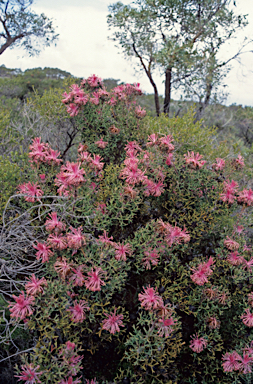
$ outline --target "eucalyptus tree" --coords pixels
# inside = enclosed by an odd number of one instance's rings
[[[136,0],[130,5],[125,5],[120,2],[110,5],[107,19],[109,28],[114,30],[111,39],[116,42],[127,58],[137,57],[137,68],[145,72],[153,88],[157,115],[160,113],[160,109],[157,86],[154,79],[154,75],[157,69],[163,74],[165,84],[164,113],[169,113],[172,89],[182,88],[189,93],[192,86],[200,80],[207,81],[206,90],[206,101],[209,102],[212,90],[214,86],[213,82],[219,79],[223,65],[217,62],[217,54],[221,46],[235,35],[236,31],[246,26],[247,22],[246,16],[235,14],[233,10],[235,3],[228,0]]]
[[[43,46],[48,46],[57,40],[58,36],[55,32],[52,22],[49,18],[42,13],[39,15],[31,10],[31,6],[35,0],[0,0],[0,55],[8,48],[21,47],[31,56],[38,54]]]

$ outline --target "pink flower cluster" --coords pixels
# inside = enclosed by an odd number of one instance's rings
[[[185,159],[187,166],[188,164],[190,168],[195,169],[201,169],[206,162],[205,160],[200,160],[204,157],[198,153],[195,154],[192,150],[192,152],[187,151],[189,152],[186,154],[184,154]]]
[[[252,372],[253,355],[253,351],[252,344],[250,347],[248,346],[243,349],[242,353],[242,357],[238,352],[234,351],[225,353],[222,357],[222,361],[223,361],[222,365],[224,372],[232,372],[237,371],[242,374],[247,374]]]
[[[33,138],[32,143],[29,147],[30,151],[28,155],[31,160],[29,161],[36,163],[46,163],[52,165],[59,165],[62,160],[57,158],[60,154],[61,153],[50,148],[48,144],[41,142],[41,138],[39,137],[38,137],[34,139]]]
[[[109,92],[106,89],[103,84],[102,79],[94,74],[87,79],[83,79],[80,86],[76,84],[71,85],[69,93],[64,92],[62,102],[67,105],[67,112],[72,117],[76,116],[80,111],[82,106],[84,106],[88,103],[95,105],[99,105],[101,101],[101,103],[106,103],[112,106],[116,105],[118,101],[123,100],[127,103],[129,103],[132,97],[137,95],[141,95],[140,84],[123,84],[116,87]],[[143,117],[147,113],[138,106],[136,113],[138,117]]]
[[[190,343],[190,347],[194,352],[199,353],[203,351],[207,346],[207,340],[203,337],[198,337],[197,333],[196,335],[191,336],[192,339]]]
[[[116,315],[116,309],[117,311],[116,307],[113,313],[112,311],[110,314],[105,313],[106,318],[102,323],[102,329],[107,330],[112,334],[115,334],[116,332],[120,332],[120,328],[118,327],[124,327],[122,320],[123,320],[123,316],[122,314]]]
[[[193,282],[201,286],[208,282],[208,281],[207,277],[211,275],[213,272],[211,268],[209,267],[215,263],[212,257],[210,257],[208,261],[205,263],[200,263],[197,268],[192,268],[192,269],[194,273],[190,276]]]
[[[18,378],[18,381],[25,381],[25,384],[31,384],[42,383],[39,379],[39,378],[43,373],[43,371],[37,372],[37,371],[40,367],[40,365],[39,365],[35,367],[34,366],[32,363],[28,364],[29,363],[26,364],[21,366],[21,368],[22,370],[20,375],[16,375],[14,376]]]
[[[73,343],[69,341],[67,341],[63,346],[59,352],[59,356],[62,361],[61,362],[61,366],[67,369],[68,371],[67,373],[68,379],[66,379],[67,384],[71,377],[72,380],[72,376],[76,376],[79,370],[82,369],[81,362],[83,356],[78,356],[77,352],[75,350],[76,346],[75,343]],[[78,382],[80,381],[71,381],[74,383],[74,382]]]
[[[164,223],[161,219],[159,219],[156,224],[156,228],[157,230],[164,238],[169,247],[170,247],[174,244],[178,244],[185,243],[190,241],[190,236],[187,231],[186,228],[182,229],[176,226],[177,225],[173,226],[172,225],[168,223]]]
[[[164,304],[162,297],[157,293],[157,288],[153,288],[149,286],[144,288],[143,286],[144,292],[139,294],[138,297],[142,307],[146,310],[152,311],[156,311],[158,316],[158,320],[156,323],[158,330],[157,334],[161,337],[168,337],[172,333],[176,320],[173,319],[172,314],[172,310],[168,306]]]
[[[40,198],[43,194],[43,192],[40,188],[38,184],[39,183],[33,183],[29,182],[18,186],[18,193],[26,195],[25,196],[25,200],[29,202],[35,202],[35,200],[40,200]]]
[[[248,189],[243,189],[243,191],[238,192],[238,183],[233,180],[230,183],[229,179],[228,181],[224,181],[223,186],[223,191],[220,195],[221,200],[230,204],[234,203],[237,199],[238,204],[239,202],[248,206],[252,206],[253,204],[253,193],[252,189],[246,190]]]

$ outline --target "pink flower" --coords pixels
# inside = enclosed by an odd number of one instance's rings
[[[141,302],[141,306],[145,308],[147,310],[155,309],[158,308],[163,305],[163,301],[162,299],[157,292],[156,293],[157,288],[153,289],[150,285],[146,288],[144,288],[144,293],[140,293],[138,296],[138,297]]]
[[[158,144],[158,135],[156,134],[150,134],[152,135],[148,136],[149,143],[148,141],[146,145],[148,146],[152,146]]]
[[[226,354],[222,356],[223,363],[222,364],[224,372],[231,372],[237,370],[239,370],[240,366],[239,361],[241,360],[241,356],[235,351],[234,351],[230,353],[227,352]]]
[[[62,279],[65,279],[67,275],[69,275],[72,269],[72,263],[67,263],[67,259],[65,258],[61,258],[63,259],[57,259],[57,260],[54,265],[54,267],[55,271],[59,274]]]
[[[235,266],[239,265],[243,263],[243,257],[239,255],[240,254],[236,251],[234,252],[233,252],[227,256],[227,261],[231,264]]]
[[[37,279],[33,273],[32,275],[29,282],[26,283],[25,288],[26,290],[28,295],[35,296],[39,293],[44,293],[44,289],[43,286],[47,287],[47,282],[45,278]]]
[[[252,292],[248,294],[248,302],[253,308],[253,292]]]
[[[190,347],[194,352],[199,353],[205,348],[207,347],[207,341],[202,337],[199,338],[198,335],[195,335],[195,337],[193,336],[191,336],[192,339],[190,343]]]
[[[233,240],[231,238],[227,236],[225,240],[224,239],[224,244],[226,248],[233,251],[234,249],[235,251],[239,249],[240,245],[240,244]]]
[[[147,269],[151,269],[151,267],[150,262],[153,266],[158,264],[159,256],[159,255],[156,250],[150,250],[149,248],[149,251],[145,251],[144,253],[145,257],[142,260],[143,264],[146,268]]]
[[[216,171],[222,170],[225,166],[225,160],[221,158],[216,158],[216,163],[212,164],[212,168]]]
[[[79,111],[79,109],[78,105],[76,105],[72,103],[68,105],[67,108],[67,114],[68,112],[70,116],[73,117],[77,115],[78,115]]]
[[[189,152],[188,150],[187,156],[185,153],[184,155],[186,163],[186,164],[190,165],[191,168],[195,169],[199,168],[200,170],[206,162],[207,161],[201,160],[203,156],[198,153],[194,154],[193,150],[192,152]]]
[[[67,311],[71,312],[71,320],[76,323],[80,322],[80,323],[84,321],[86,317],[85,312],[85,310],[89,310],[90,309],[87,305],[88,303],[84,300],[80,300],[79,303],[75,299],[74,306],[75,307],[70,307]]]
[[[87,95],[84,91],[80,89],[80,90],[75,93],[74,98],[74,102],[77,104],[82,105],[86,105],[89,99],[89,95]]]
[[[44,174],[39,174],[39,176],[42,182],[44,182],[46,178],[46,175]]]
[[[62,98],[62,103],[68,104],[68,103],[72,101],[73,97],[73,96],[72,92],[69,93],[65,92],[61,95],[65,98],[63,100]]]
[[[104,142],[102,137],[101,139],[100,137],[100,140],[94,143],[98,146],[96,147],[98,147],[102,149],[103,149],[107,146],[108,142]]]
[[[56,211],[51,213],[50,215],[49,213],[50,219],[47,219],[45,223],[46,230],[50,232],[54,230],[55,230],[56,233],[60,233],[61,231],[65,230],[66,225],[62,222],[58,220]]]
[[[15,317],[16,319],[20,318],[22,320],[26,318],[26,316],[30,316],[33,312],[33,310],[31,306],[34,302],[34,297],[32,296],[28,296],[25,299],[25,295],[23,291],[18,297],[14,295],[13,296],[14,300],[15,298],[16,303],[9,303],[8,307],[10,307],[11,317]]]
[[[117,101],[115,97],[111,97],[111,99],[107,102],[108,104],[113,106],[117,104]]]
[[[41,138],[39,137],[36,138],[32,140],[32,145],[29,146],[30,151],[28,155],[32,160],[30,160],[36,163],[43,162],[45,161],[45,155],[48,148],[48,144],[41,142]]]
[[[41,383],[40,379],[39,381],[39,377],[43,372],[44,371],[39,372],[35,372],[40,368],[39,364],[36,368],[32,363],[30,364],[22,365],[21,368],[22,368],[21,375],[16,375],[14,376],[19,378],[18,381],[25,381],[25,384],[32,384]]]
[[[74,267],[72,270],[73,275],[71,276],[70,280],[73,281],[75,287],[76,286],[83,286],[85,279],[84,280],[84,275],[82,273],[84,267],[83,265],[79,265],[76,269]]]
[[[114,243],[115,253],[115,259],[118,260],[122,260],[126,261],[126,256],[128,253],[129,257],[132,253],[131,245],[128,243],[124,245],[125,244],[120,244]]]
[[[102,159],[100,155],[95,155],[94,153],[94,159],[91,158],[90,163],[91,167],[96,169],[98,171],[102,170],[104,165],[104,163],[99,160],[103,160]]]
[[[94,292],[95,291],[100,291],[101,289],[101,285],[104,286],[105,284],[105,282],[100,279],[105,273],[100,267],[96,267],[95,270],[96,271],[93,271],[93,267],[91,271],[88,272],[88,274],[89,278],[85,281],[85,284],[86,288]]]
[[[239,154],[237,159],[235,159],[235,162],[237,169],[240,169],[244,167],[245,166],[244,162],[244,158]]]
[[[96,241],[101,242],[104,244],[113,245],[114,247],[114,245],[113,241],[110,240],[114,240],[113,239],[112,235],[109,239],[108,236],[105,230],[104,231],[103,235],[101,235],[99,236],[99,240]]]
[[[243,258],[242,260],[244,265],[243,268],[246,269],[251,272],[252,271],[253,263],[253,258],[251,258],[248,262],[247,260]]]
[[[174,140],[172,136],[170,135],[168,135],[159,139],[160,145],[162,148],[166,148],[169,152],[172,152],[174,149],[174,145],[172,143],[173,139]]]
[[[135,110],[136,116],[141,118],[145,116],[146,114],[146,110],[141,108],[140,106],[136,107]]]
[[[220,322],[216,317],[212,316],[208,318],[207,321],[208,325],[210,329],[216,329],[220,327]]]
[[[170,248],[173,244],[179,244],[183,242],[185,243],[189,241],[190,241],[190,237],[185,227],[183,230],[175,225],[175,227],[174,228],[171,224],[167,223],[166,225],[165,223],[165,240]]]
[[[251,310],[247,308],[245,311],[247,313],[245,313],[240,317],[243,321],[244,324],[249,327],[253,327],[253,314],[249,311]]]
[[[171,154],[170,152],[166,158],[166,165],[171,166],[172,164],[173,156],[172,152]]]
[[[102,79],[97,76],[95,74],[91,75],[89,78],[88,76],[87,82],[89,85],[89,86],[94,88],[102,85]]]
[[[123,320],[123,316],[122,314],[118,315],[116,315],[116,307],[113,313],[112,311],[110,314],[106,314],[104,315],[108,318],[104,320],[103,319],[103,324],[102,329],[107,330],[111,333],[113,334],[116,332],[120,332],[120,330],[119,326],[125,327],[124,326],[122,320]]]
[[[210,267],[213,263],[214,265],[214,261],[212,257],[210,257],[207,263],[200,263],[196,270],[196,268],[191,269],[194,271],[193,275],[190,276],[193,282],[201,286],[208,282],[208,281],[207,277],[211,275],[213,272],[211,268]]]
[[[247,189],[242,190],[244,191],[239,192],[239,197],[238,195],[237,201],[245,204],[249,206],[251,206],[253,203],[253,193],[252,189],[247,190]]]
[[[93,92],[93,97],[90,97],[90,102],[95,105],[98,105],[100,100],[99,99],[99,94],[97,92]]]
[[[84,235],[82,233],[82,228],[81,226],[77,229],[70,227],[70,231],[71,229],[72,233],[67,233],[67,237],[68,247],[76,250],[80,248],[87,243]]]
[[[90,381],[86,379],[86,384],[99,384],[96,382],[96,378],[95,378],[91,380],[91,383]]]
[[[43,195],[43,191],[42,191],[37,183],[33,183],[29,182],[18,186],[19,191],[18,193],[24,194],[26,195],[25,200],[29,202],[35,202],[35,200],[39,200],[39,197]]]
[[[63,250],[67,248],[67,242],[65,237],[61,234],[57,235],[58,234],[50,234],[48,238],[48,241],[52,248],[56,250]]]
[[[79,378],[78,378],[74,380],[73,381],[73,377],[71,376],[69,377],[67,378],[69,379],[62,379],[59,384],[79,384],[81,383],[81,379]]]
[[[173,330],[172,326],[176,323],[175,322],[174,319],[171,317],[167,319],[163,317],[162,318],[158,320],[158,322],[157,327],[159,328],[158,332],[158,336],[162,337],[164,336],[168,338]]]
[[[33,247],[39,251],[36,253],[37,259],[38,261],[41,257],[42,259],[42,264],[50,259],[48,258],[53,256],[53,253],[48,245],[41,243],[38,242],[37,245],[34,245],[33,243]]]
[[[120,177],[127,180],[125,180],[127,184],[137,184],[143,180],[144,180],[144,172],[139,169],[137,164],[131,166],[129,166],[123,169],[120,174]]]
[[[83,174],[85,174],[85,173],[84,169],[80,168],[81,167],[81,163],[71,163],[67,161],[66,165],[61,167],[61,171],[65,171],[64,175],[66,176],[66,183],[70,185],[77,186],[84,182]]]
[[[243,358],[241,358],[241,363],[240,361],[239,368],[240,372],[244,374],[251,373],[251,366],[253,359],[253,357],[249,356],[250,355],[246,352],[243,353]]]
[[[230,204],[232,204],[235,200],[235,193],[237,192],[238,184],[233,179],[230,184],[229,179],[228,181],[224,181],[223,186],[223,193],[220,194],[220,198],[222,201],[227,202]]]
[[[59,165],[62,160],[60,159],[58,159],[58,157],[60,154],[60,152],[54,150],[50,148],[49,148],[46,153],[45,156],[45,161],[50,164],[54,164]]]

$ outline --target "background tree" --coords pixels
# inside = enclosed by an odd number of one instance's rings
[[[29,8],[33,4],[34,0],[0,0],[0,55],[8,48],[21,47],[27,51],[30,56],[39,54],[42,46],[48,46],[57,40],[58,36],[53,28],[52,21],[46,16],[44,14],[38,15]]]
[[[219,69],[225,65],[217,62],[217,54],[221,46],[235,35],[236,31],[247,25],[246,16],[236,15],[230,6],[231,0],[218,0],[214,1],[208,0],[201,1],[177,0],[137,0],[134,6],[126,6],[119,2],[109,6],[108,24],[115,29],[112,39],[118,42],[126,57],[137,57],[139,61],[138,65],[140,69],[145,71],[154,89],[156,109],[157,116],[160,112],[160,108],[157,87],[154,80],[154,70],[160,70],[165,77],[165,88],[164,113],[169,113],[172,89],[183,88],[188,84],[203,79],[203,72],[208,70],[205,65],[209,68],[209,75],[205,78],[219,78]],[[205,89],[207,97],[206,101],[209,102],[213,86],[209,84]],[[215,76],[213,70],[210,75],[210,68],[215,68]],[[203,71],[198,71],[201,66]]]

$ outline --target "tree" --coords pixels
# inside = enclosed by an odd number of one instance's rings
[[[169,113],[172,87],[176,89],[192,82],[203,78],[203,70],[199,71],[199,67],[207,65],[211,68],[219,69],[219,63],[215,66],[209,64],[216,60],[217,53],[223,43],[232,38],[237,30],[247,25],[246,16],[236,15],[230,7],[231,0],[205,0],[201,1],[197,0],[137,0],[134,6],[126,6],[119,2],[109,6],[108,24],[115,29],[112,39],[118,42],[126,57],[137,57],[139,68],[145,71],[154,89],[157,116],[160,112],[157,87],[154,80],[154,73],[157,69],[161,71],[165,77],[165,88],[164,113]],[[212,89],[209,84],[206,89],[207,95],[207,102],[209,102]]]
[[[50,44],[56,41],[58,37],[53,27],[52,22],[48,17],[43,14],[39,15],[30,10],[30,6],[33,4],[34,0],[0,0],[0,20],[1,24],[0,31],[0,55],[8,48],[21,47],[31,56],[39,54],[41,50],[41,46],[50,46]]]

